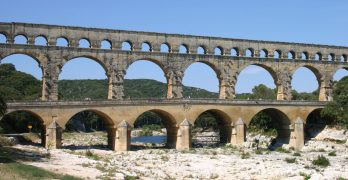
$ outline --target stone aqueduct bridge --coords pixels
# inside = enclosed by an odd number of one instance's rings
[[[109,144],[112,149],[125,150],[129,149],[129,133],[128,126],[134,122],[135,116],[146,110],[155,111],[166,119],[168,132],[168,141],[170,146],[175,146],[179,149],[185,149],[190,147],[190,125],[200,113],[209,110],[215,113],[223,119],[223,127],[227,140],[239,145],[244,139],[244,125],[248,124],[253,115],[261,110],[265,110],[278,121],[278,134],[291,137],[290,143],[298,149],[303,145],[303,126],[309,113],[318,108],[323,108],[324,102],[332,100],[332,79],[335,72],[339,69],[348,69],[347,57],[348,47],[293,43],[248,40],[159,33],[116,30],[19,23],[0,23],[0,33],[6,37],[6,43],[0,43],[0,61],[10,55],[15,54],[24,54],[30,56],[36,60],[42,70],[42,102],[9,103],[9,112],[20,110],[31,112],[41,119],[45,126],[46,135],[43,139],[45,146],[59,147],[60,141],[60,127],[64,127],[69,117],[80,110],[92,110],[107,119],[110,125],[108,132]],[[95,60],[105,69],[109,81],[108,99],[115,101],[92,102],[58,102],[58,78],[64,64],[70,60],[79,57],[85,57]],[[123,100],[124,94],[123,80],[128,67],[137,60],[146,60],[156,63],[163,71],[167,80],[167,99],[156,102]],[[267,102],[233,101],[238,74],[248,65],[256,65],[262,67],[272,75],[278,91],[277,101]],[[188,100],[183,99],[182,79],[186,68],[197,61],[209,65],[215,72],[219,81],[219,100],[211,101]],[[294,73],[299,67],[305,67],[311,70],[316,76],[319,86],[319,102],[297,102],[291,101],[291,80]],[[35,45],[36,37],[44,37],[48,43],[44,46]],[[16,44],[15,39],[18,35],[25,36],[27,40],[27,44]],[[57,46],[57,41],[60,37],[64,39],[69,43],[66,47]],[[90,48],[82,48],[78,45],[81,39],[88,40]],[[111,49],[102,49],[101,44],[104,40],[110,44]],[[126,51],[121,48],[124,43],[128,43],[132,49]],[[160,51],[162,45],[168,46],[169,52]],[[144,43],[150,47],[148,51],[141,50]],[[197,50],[200,46],[204,50],[204,54],[198,54]],[[185,53],[179,50],[185,48]]]
[[[139,116],[146,111],[150,111],[159,115],[163,121],[167,131],[167,146],[181,150],[189,149],[191,146],[191,127],[195,120],[204,112],[208,111],[214,114],[219,121],[220,132],[222,141],[237,145],[242,144],[245,140],[245,125],[248,125],[252,119],[258,112],[262,111],[268,114],[274,122],[279,138],[287,139],[289,144],[299,150],[304,144],[304,125],[310,113],[325,106],[325,102],[283,101],[253,101],[221,100],[193,100],[189,99],[173,100],[157,99],[159,100],[139,100],[99,101],[66,101],[68,102],[56,101],[20,102],[8,103],[8,113],[19,111],[24,111],[29,112],[35,116],[42,122],[44,127],[43,139],[43,144],[47,147],[55,148],[61,146],[61,135],[66,123],[77,113],[88,110],[94,112],[104,119],[107,125],[108,144],[111,149],[121,151],[129,150],[130,146],[130,135],[131,127]]]

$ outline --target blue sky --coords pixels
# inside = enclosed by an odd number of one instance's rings
[[[347,11],[348,1],[344,0],[286,0],[282,1],[276,0],[269,0],[265,1],[253,0],[236,1],[232,0],[217,1],[201,0],[187,0],[163,1],[158,0],[146,1],[132,1],[102,0],[98,1],[86,0],[61,0],[57,1],[39,0],[28,0],[24,1],[12,0],[2,2],[2,7],[0,13],[0,21],[9,22],[21,22],[66,25],[131,30],[162,32],[250,39],[324,44],[348,46],[348,15]],[[105,73],[99,65],[92,61],[83,61],[75,59],[64,66],[60,79],[97,79],[106,78]],[[198,87],[217,92],[218,88],[218,81],[213,71],[203,64],[198,63],[193,65],[185,72],[183,84]],[[263,69],[251,66],[244,70],[238,78],[237,92],[250,92],[253,86],[262,83],[273,88],[274,83],[270,75]],[[165,78],[159,67],[146,61],[137,63],[131,66],[126,76],[128,79],[145,78],[155,79],[164,82]],[[313,74],[305,68],[301,68],[294,74],[292,85],[295,90],[309,92],[315,90],[318,86]],[[30,73],[40,79],[41,73],[34,61],[20,55],[16,55],[4,59],[2,62],[13,62],[19,70]],[[348,74],[346,70],[341,70],[335,76],[336,80]]]

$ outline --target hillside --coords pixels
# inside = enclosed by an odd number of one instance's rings
[[[13,64],[0,64],[0,93],[6,100],[31,100],[40,99],[41,95],[41,81],[30,75],[16,70]],[[59,99],[64,100],[79,100],[87,98],[96,99],[107,99],[107,93],[108,89],[107,80],[60,80],[58,85]],[[166,84],[154,80],[142,79],[131,80],[125,79],[125,98],[158,98],[166,96]],[[194,98],[217,98],[218,94],[201,89],[192,87],[184,87],[184,96]]]

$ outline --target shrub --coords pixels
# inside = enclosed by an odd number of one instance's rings
[[[262,154],[262,150],[258,149],[256,149],[255,152],[255,154]]]
[[[332,151],[328,153],[328,156],[336,156],[336,151]]]
[[[298,152],[296,152],[292,155],[294,156],[298,156],[298,157],[302,155]]]
[[[242,152],[241,157],[242,159],[246,159],[250,158],[250,154],[248,152],[244,153],[246,152]]]
[[[320,154],[317,158],[312,161],[312,164],[317,166],[324,167],[324,168],[330,165],[330,164],[329,160],[325,157],[321,155]]]
[[[288,163],[295,163],[296,162],[296,158],[285,158],[285,161]]]
[[[310,175],[303,172],[300,172],[300,176],[303,176],[304,178],[304,180],[308,180],[312,177]]]

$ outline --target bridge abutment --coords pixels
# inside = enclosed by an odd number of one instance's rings
[[[180,151],[185,150],[189,150],[192,146],[192,133],[191,131],[192,125],[186,118],[179,126],[178,132],[177,134],[177,138],[176,149]]]

